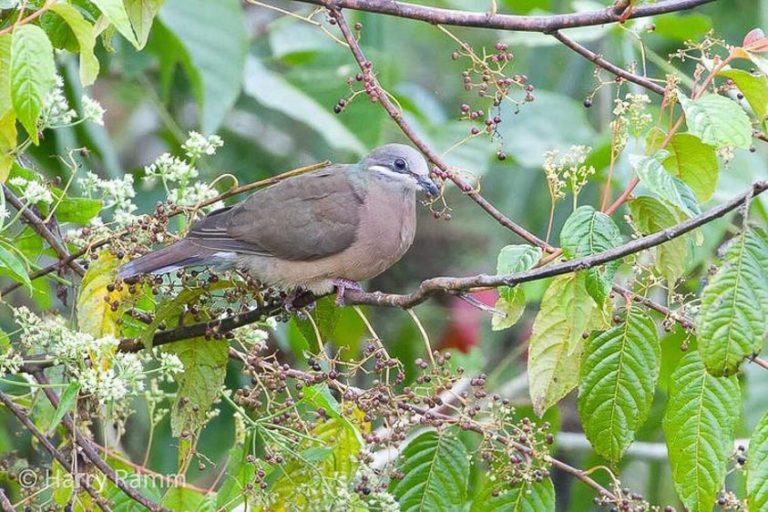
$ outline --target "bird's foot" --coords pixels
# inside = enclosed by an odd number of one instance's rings
[[[296,312],[302,310],[311,311],[315,306],[315,302],[316,298],[311,291],[299,287],[294,290],[284,298],[283,305],[286,311],[290,313]]]
[[[362,291],[362,288],[359,283],[355,281],[342,278],[338,278],[331,281],[335,287],[336,291],[336,298],[335,302],[337,306],[345,306],[344,294],[347,289],[354,290]]]

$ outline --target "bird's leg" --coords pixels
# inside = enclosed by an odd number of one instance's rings
[[[336,291],[336,298],[335,302],[337,306],[345,306],[344,296],[346,289],[362,291],[362,288],[359,283],[355,281],[342,278],[335,278],[332,282],[335,287]]]

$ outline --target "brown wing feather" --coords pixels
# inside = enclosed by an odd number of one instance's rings
[[[257,191],[243,202],[231,208],[214,212],[194,225],[187,238],[195,244],[209,249],[275,257],[287,260],[313,260],[341,252],[354,242],[360,220],[360,209],[364,200],[364,192],[355,169],[349,166],[335,166],[288,179],[270,187]]]

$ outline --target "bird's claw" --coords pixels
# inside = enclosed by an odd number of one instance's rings
[[[315,298],[313,293],[302,288],[297,288],[287,296],[285,298],[283,302],[283,306],[288,313],[292,313],[304,310],[305,311],[311,311],[315,306]]]
[[[360,284],[355,281],[341,278],[337,278],[332,281],[335,287],[336,291],[336,297],[335,304],[340,307],[345,305],[344,295],[347,289],[354,290],[362,291]]]

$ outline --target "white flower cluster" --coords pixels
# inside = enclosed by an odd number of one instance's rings
[[[583,145],[570,146],[567,153],[561,155],[558,150],[547,151],[544,155],[544,162],[543,166],[551,196],[555,200],[565,198],[565,187],[569,186],[573,195],[577,197],[581,190],[595,173],[594,167],[584,165],[591,148]]]
[[[105,113],[105,110],[99,102],[87,96],[82,96],[83,119],[92,121],[96,124],[103,126],[104,122],[103,118]]]
[[[83,361],[84,357],[89,354],[99,360],[108,359],[114,354],[119,343],[117,339],[112,336],[107,336],[99,338],[95,338],[87,333],[76,332],[63,327],[59,332],[60,338],[50,342],[50,352],[57,360],[69,362],[78,364]]]
[[[47,95],[43,102],[42,115],[42,126],[45,128],[52,128],[64,126],[71,124],[78,116],[76,111],[71,108],[64,94],[63,88],[64,84],[62,78],[56,74],[54,86]]]
[[[48,316],[44,318],[40,318],[23,305],[13,311],[15,320],[21,329],[21,334],[20,339],[22,346],[29,351],[33,349],[38,352],[48,347],[50,341],[59,339],[65,335],[68,330],[64,324],[63,319],[57,316]]]
[[[41,118],[42,122],[42,128],[54,128],[66,126],[73,124],[78,119],[78,114],[69,104],[64,93],[64,82],[60,76],[56,74],[54,86],[44,99]],[[90,121],[103,126],[105,110],[99,102],[84,94],[81,98],[83,113],[81,117],[81,121]]]
[[[0,353],[0,376],[9,374],[12,375],[17,374],[23,363],[22,357],[11,348],[4,353]]]
[[[223,146],[223,141],[219,136],[213,135],[206,137],[199,133],[194,131],[188,133],[189,138],[183,143],[182,148],[190,159],[194,160],[204,155],[211,156],[215,154],[217,149]]]
[[[629,134],[639,138],[644,131],[653,121],[653,116],[647,112],[647,108],[651,101],[647,95],[643,94],[637,94],[627,93],[624,99],[615,99],[613,114],[615,118],[611,125],[616,137],[615,143],[622,149],[627,143],[627,138]]]
[[[133,175],[127,173],[121,178],[110,180],[101,179],[95,174],[89,171],[87,171],[85,178],[80,178],[79,182],[84,191],[84,193],[90,197],[99,196],[104,203],[104,209],[115,207],[114,214],[114,219],[118,225],[122,226],[136,221],[136,216],[132,214],[138,207],[131,201],[135,196],[135,191],[133,185]]]
[[[216,190],[207,184],[194,181],[199,177],[199,172],[193,162],[200,157],[214,155],[217,149],[223,145],[221,138],[215,135],[206,137],[194,131],[189,133],[189,138],[181,145],[187,157],[187,159],[173,156],[169,153],[162,154],[151,164],[145,167],[146,179],[153,180],[157,179],[161,180],[166,189],[169,199],[180,206],[194,206],[217,195]],[[214,208],[219,205],[211,205],[210,208]]]
[[[159,367],[159,371],[162,378],[169,382],[173,381],[173,376],[184,371],[184,365],[176,354],[172,354],[162,351],[158,351],[156,347],[153,351],[158,359]]]
[[[43,203],[48,205],[53,202],[53,197],[49,189],[36,180],[28,180],[22,177],[18,176],[9,180],[9,184],[19,189],[21,197],[21,199],[30,204],[36,204]]]
[[[194,206],[202,202],[216,197],[218,193],[215,189],[203,183],[198,182],[189,187],[183,187],[171,189],[168,196],[181,206]],[[208,208],[215,209],[222,203],[218,202]]]
[[[147,178],[159,178],[165,183],[179,183],[186,184],[192,179],[197,178],[199,173],[189,162],[181,158],[172,156],[168,153],[164,153],[157,158],[154,163],[145,167],[145,173]]]
[[[90,334],[74,331],[66,327],[61,317],[40,318],[25,307],[19,307],[14,311],[15,319],[21,330],[21,342],[25,347],[39,351],[46,351],[53,357],[55,362],[64,364],[81,385],[81,389],[103,402],[119,400],[130,394],[134,394],[144,390],[144,381],[147,374],[139,356],[135,354],[117,352],[119,341],[113,336],[94,337]],[[171,355],[160,365],[166,368],[165,372],[178,372],[183,367],[178,359]],[[18,369],[13,358],[0,358],[0,369]],[[86,357],[91,357],[91,364],[86,364]]]

